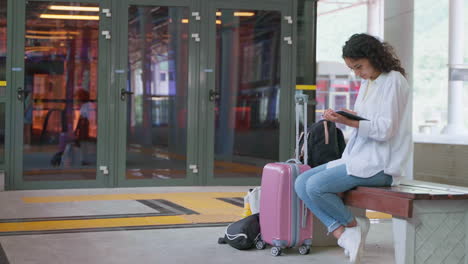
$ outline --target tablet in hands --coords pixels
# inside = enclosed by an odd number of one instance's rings
[[[354,120],[360,121],[361,120],[367,120],[368,122],[368,119],[355,115],[345,111],[341,111],[342,110],[334,112],[341,115],[342,115],[349,119]]]

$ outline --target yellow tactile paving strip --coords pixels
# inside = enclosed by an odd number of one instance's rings
[[[241,218],[243,208],[220,200],[215,198],[223,198],[242,197],[247,193],[243,192],[207,192],[203,193],[157,193],[135,194],[111,194],[89,195],[63,196],[22,197],[24,203],[36,203],[40,204],[51,203],[68,203],[86,201],[150,200],[155,199],[163,199],[197,212],[199,214],[163,216],[127,217],[123,218],[62,220],[38,221],[32,221],[0,223],[0,232],[44,231],[45,230],[61,230],[99,228],[132,227],[145,226],[168,226],[194,224],[227,223],[235,221]],[[389,215],[377,212],[367,212],[367,216],[372,219],[385,219],[392,217]]]
[[[63,196],[23,197],[23,202],[28,203],[68,203],[86,201],[150,200],[153,199],[163,199],[197,212],[199,215],[152,216],[150,217],[132,217],[105,219],[67,220],[62,220],[23,222],[0,223],[0,232],[40,231],[43,230],[59,230],[76,229],[145,226],[192,224],[202,224],[232,222],[240,219],[243,209],[238,206],[216,199],[220,198],[243,197],[247,192],[212,192],[208,193],[158,193],[136,194],[113,194],[91,195]]]
[[[135,194],[109,194],[87,195],[63,196],[51,196],[29,197],[23,197],[22,200],[26,203],[58,203],[69,202],[92,201],[119,200],[138,200],[161,199],[165,199],[174,202],[179,201],[191,204],[195,206],[201,206],[196,202],[215,202],[214,205],[218,205],[226,206],[226,203],[215,199],[218,198],[243,197],[247,192],[207,192],[203,193],[191,192],[186,192],[184,193],[157,193]],[[202,207],[205,207],[204,203]]]
[[[53,221],[26,222],[20,223],[0,223],[0,232],[36,231],[47,230],[60,230],[73,229],[96,228],[126,227],[137,226],[160,225],[167,225],[186,224],[191,223],[182,217],[184,216],[155,216],[151,217],[140,217],[128,218],[106,219],[71,220]]]

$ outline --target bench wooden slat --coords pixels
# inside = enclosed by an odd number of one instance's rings
[[[464,194],[450,192],[441,190],[437,190],[412,186],[396,186],[391,188],[392,191],[420,194],[415,196],[414,200],[444,200],[453,199],[455,196],[462,195]]]
[[[346,205],[354,206],[354,207],[373,210],[381,212],[390,214],[394,217],[411,218],[413,209],[413,199],[397,196],[399,195],[386,195],[381,193],[373,192],[364,192],[359,190],[360,186],[358,189],[349,191],[344,193],[343,199]]]
[[[443,200],[448,199],[459,200],[468,199],[468,193],[461,190],[456,189],[444,188],[437,186],[424,185],[420,184],[414,185],[410,185],[402,184],[401,187],[407,187],[418,190],[425,191],[425,190],[431,195],[431,199],[436,200]]]
[[[411,218],[413,213],[413,200],[468,200],[468,193],[461,189],[445,188],[438,186],[434,186],[434,188],[428,184],[421,185],[419,184],[403,184],[398,186],[386,187],[358,187],[349,191],[339,194],[346,205],[382,212],[390,214],[394,217],[405,218]]]
[[[445,195],[432,195],[431,200],[459,200],[468,199],[468,194],[449,194]]]
[[[420,183],[414,184],[410,184],[404,183],[398,186],[408,186],[422,188],[432,190],[436,190],[443,191],[456,194],[465,194],[468,192],[465,190],[463,190],[459,188],[456,187],[458,186],[450,187],[443,187],[435,185],[425,184],[418,184]]]
[[[411,186],[400,186],[386,187],[357,187],[356,190],[364,192],[369,192],[382,194],[394,196],[416,200],[455,200],[468,199],[468,194],[466,193],[452,192],[450,191],[436,190]]]
[[[430,199],[430,195],[426,193],[414,192],[401,192],[398,188],[394,187],[358,187],[354,190],[359,191],[364,193],[368,193],[383,194],[398,197],[410,199]]]
[[[449,195],[461,195],[465,194],[465,193],[449,190],[438,189],[434,189],[420,186],[402,185],[398,185],[400,186],[396,186],[403,190],[403,191],[409,189],[407,190],[412,190],[429,193],[429,194],[440,195],[438,194]]]

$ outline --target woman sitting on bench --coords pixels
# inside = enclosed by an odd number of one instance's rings
[[[338,240],[338,244],[343,247],[351,262],[357,261],[365,243],[365,239],[369,228],[369,220],[365,218],[354,218],[337,193],[345,192],[358,186],[389,186],[393,184],[398,184],[398,179],[403,176],[412,151],[411,113],[410,108],[410,91],[408,83],[405,77],[405,72],[389,44],[383,43],[376,38],[366,34],[355,34],[344,44],[342,56],[347,66],[358,76],[363,79],[356,101],[354,111],[343,109],[348,112],[362,117],[368,120],[352,120],[328,108],[324,113],[323,118],[330,121],[343,124],[351,127],[352,131],[349,141],[343,153],[342,158],[314,168],[301,174],[295,182],[295,189],[298,195],[315,215]]]

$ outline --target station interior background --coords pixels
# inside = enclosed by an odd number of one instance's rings
[[[120,97],[127,100],[121,113],[126,117],[126,122],[115,122],[118,131],[126,131],[110,139],[127,141],[125,147],[118,146],[110,152],[127,154],[115,154],[119,164],[113,166],[119,171],[124,171],[121,182],[130,182],[141,179],[174,180],[174,185],[199,184],[204,185],[211,180],[211,184],[252,183],[248,178],[258,178],[264,163],[281,159],[282,132],[279,125],[281,117],[280,90],[283,78],[278,46],[281,17],[277,11],[236,12],[230,17],[220,9],[216,11],[216,26],[214,40],[222,47],[215,52],[214,67],[219,68],[216,81],[212,81],[214,105],[199,111],[212,111],[200,126],[208,125],[209,141],[197,143],[203,135],[192,139],[194,112],[188,110],[195,96],[186,84],[193,78],[188,53],[191,48],[186,40],[189,32],[187,7],[144,8],[129,8],[126,42],[127,61],[120,64],[130,73],[117,84],[123,86]],[[7,36],[6,23],[7,0],[0,0],[0,47],[0,165],[5,171],[7,166],[25,186],[33,181],[80,180],[98,180],[109,168],[97,166],[107,157],[98,150],[109,145],[98,128],[98,112],[112,112],[103,107],[114,103],[104,98],[98,103],[98,47],[98,21],[89,20],[85,26],[72,20],[56,25],[57,33],[64,26],[70,30],[67,36],[46,36],[42,29],[46,20],[42,16],[48,2],[31,1],[26,4],[25,66],[24,87],[17,92],[23,96],[23,107],[9,105],[10,96],[17,91],[6,91]],[[422,168],[429,160],[454,159],[466,152],[468,117],[456,133],[448,134],[444,132],[449,114],[449,1],[413,0],[410,80],[413,88],[413,130],[415,137],[415,150],[414,173],[416,179],[467,185],[466,177],[460,176],[466,169],[462,166],[454,169],[447,165],[436,175],[429,173],[434,168]],[[338,1],[322,0],[317,3],[316,61],[316,104],[315,118],[319,120],[323,109],[353,108],[361,81],[345,66],[340,56],[343,43],[355,32],[368,32],[385,40],[384,8],[387,4],[382,0],[367,1],[355,0]],[[88,118],[89,132],[80,146],[80,152],[63,142],[78,126],[81,112],[85,112]],[[9,112],[14,120],[20,108],[23,130],[11,145],[12,153],[5,153],[7,121],[12,126],[17,124],[5,117]],[[151,15],[157,28],[149,40],[154,44],[146,45],[141,32],[144,15]],[[199,163],[190,161],[204,144],[210,152],[206,161]],[[231,17],[241,19],[235,30],[243,35],[239,40],[229,30]],[[468,20],[465,15],[463,21],[463,35],[458,39],[468,38]],[[200,182],[193,180],[198,171],[211,176]],[[464,116],[468,116],[468,104],[463,104],[457,111]],[[180,18],[180,23],[176,28],[167,24],[174,17]],[[465,99],[468,84],[465,80],[462,93],[456,96]],[[463,14],[468,14],[468,0],[463,0]],[[468,64],[468,53],[465,48],[462,66]],[[452,169],[450,180],[439,175]],[[64,159],[62,152],[74,154],[74,158]],[[75,41],[69,41],[79,34],[86,37]],[[65,171],[56,167],[67,166],[72,169]],[[7,154],[15,164],[6,162]],[[67,46],[60,38],[68,38]],[[171,34],[182,36],[170,39]],[[18,128],[10,128],[15,135]],[[203,129],[198,127],[198,133],[203,134]],[[439,138],[451,139],[447,143]],[[13,176],[6,175],[3,182]],[[141,55],[150,52],[152,56]]]

